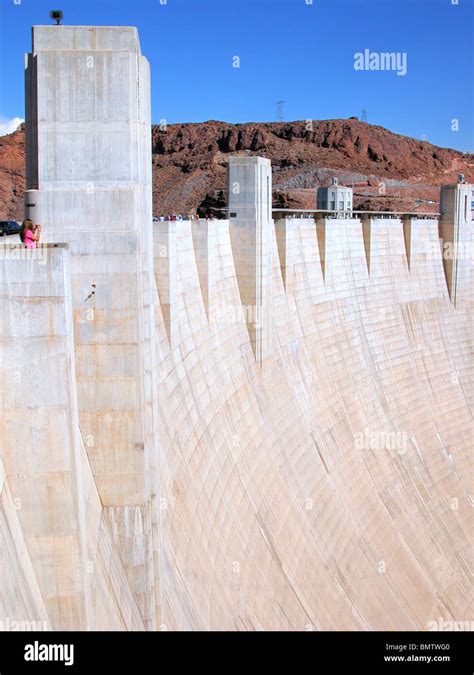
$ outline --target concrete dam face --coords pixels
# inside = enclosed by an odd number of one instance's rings
[[[229,220],[152,222],[149,70],[134,28],[36,26],[26,68],[27,215],[42,225],[45,244],[34,250],[0,244],[1,461],[0,466],[0,620],[35,623],[56,630],[439,630],[439,622],[470,621],[472,506],[472,379],[471,190],[465,183],[444,187],[440,217],[391,214],[315,213],[313,217],[271,211],[271,163],[265,158],[239,156],[229,159]]]

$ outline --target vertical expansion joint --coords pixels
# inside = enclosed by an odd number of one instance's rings
[[[362,230],[367,268],[369,276],[371,272],[371,245],[373,221],[370,217],[363,217],[361,220]]]
[[[405,246],[405,250],[407,262],[407,266],[409,271],[411,270],[412,248],[412,232],[413,222],[411,216],[404,216],[402,220],[403,231]]]

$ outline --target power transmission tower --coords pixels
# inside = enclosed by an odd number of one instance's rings
[[[284,100],[280,100],[276,102],[276,120],[282,122],[280,121],[284,121],[284,106],[285,102]]]
[[[365,108],[361,110],[361,121],[366,122],[367,122],[367,112]]]

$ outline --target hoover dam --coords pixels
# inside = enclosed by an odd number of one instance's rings
[[[242,152],[228,160],[228,219],[152,222],[150,72],[134,27],[34,26],[32,50],[25,61],[27,186],[24,213],[42,226],[42,245],[30,251],[14,243],[0,243],[0,495],[0,621],[51,630],[402,631],[439,630],[446,622],[472,624],[472,393],[472,186],[463,181],[442,187],[440,214],[272,211],[271,161]]]

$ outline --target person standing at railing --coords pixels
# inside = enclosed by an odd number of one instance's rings
[[[34,225],[32,219],[25,219],[22,224],[20,232],[20,239],[27,249],[32,249],[36,248],[40,240],[41,234],[41,227],[38,223]]]

